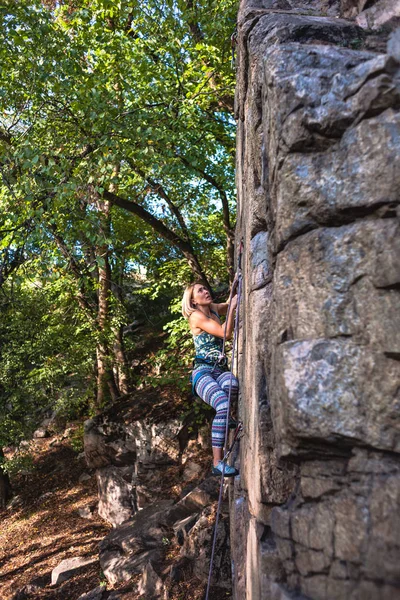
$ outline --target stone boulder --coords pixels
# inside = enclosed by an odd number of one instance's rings
[[[135,440],[135,444],[137,460],[138,465],[143,469],[150,468],[156,466],[168,465],[176,463],[179,459],[181,451],[179,436],[183,426],[181,421],[176,419],[166,422],[154,423],[149,419],[145,419],[127,425],[127,436],[131,439]]]
[[[150,419],[146,419],[125,423],[120,414],[113,419],[105,414],[85,422],[84,444],[85,456],[88,467],[100,468],[111,464],[118,467],[130,465],[135,463],[143,469],[172,464],[178,461],[181,453],[180,440],[180,433],[183,428],[182,422],[176,418],[166,422],[155,423]]]
[[[80,517],[87,519],[93,519],[96,508],[98,508],[98,504],[97,502],[93,502],[84,507],[78,509],[78,513]]]
[[[106,578],[112,585],[131,579],[133,575],[141,575],[135,591],[147,598],[158,598],[164,591],[165,570],[161,571],[166,548],[172,535],[176,536],[178,542],[182,547],[180,562],[185,563],[185,569],[204,581],[209,568],[211,538],[213,527],[210,521],[211,505],[218,498],[219,482],[218,478],[208,478],[176,503],[171,500],[158,501],[138,512],[128,521],[116,526],[100,544],[100,564]],[[217,549],[220,557],[216,559],[216,572],[214,585],[229,589],[229,530],[226,519],[219,526]]]
[[[357,23],[362,27],[370,29],[378,29],[384,26],[390,26],[394,28],[400,24],[400,3],[396,0],[378,0],[371,6],[362,11],[356,18]]]
[[[166,509],[161,517],[161,522],[166,526],[172,526],[179,521],[181,521],[192,515],[200,513],[204,508],[208,506],[213,502],[218,499],[219,487],[219,478],[210,477],[206,479],[198,486],[185,495],[184,497],[175,504]]]
[[[35,578],[35,580],[16,591],[10,600],[32,600],[38,597],[43,589],[43,588],[47,586],[49,582],[47,576],[43,576],[40,578]]]
[[[198,520],[188,533],[184,541],[181,551],[181,556],[191,561],[193,565],[193,573],[202,583],[207,583],[209,575],[211,553],[214,531],[213,523],[214,519],[210,519],[211,509],[206,507],[202,512]],[[229,534],[229,521],[225,512],[225,515],[221,515],[219,520],[216,541],[212,578],[211,582],[213,586],[229,590],[231,589],[232,579]]]
[[[89,468],[101,468],[109,465],[122,466],[133,464],[136,458],[136,447],[135,440],[128,437],[122,423],[118,421],[110,421],[104,418],[101,416],[86,421],[84,427],[84,448],[86,463]]]
[[[166,527],[161,524],[163,514],[173,504],[173,500],[163,500],[135,514],[132,519],[118,526],[103,539],[100,545],[100,564],[103,572],[109,583],[113,585],[128,580],[135,574],[142,574],[150,561],[154,568],[162,559],[164,555],[163,539],[168,531]]]
[[[33,436],[34,439],[41,439],[49,437],[49,431],[44,427],[40,427],[34,431]]]
[[[115,527],[130,519],[136,511],[134,503],[132,480],[132,476],[134,467],[119,467],[109,466],[96,470],[96,477],[98,486],[99,498],[98,511],[100,516]]]
[[[55,586],[73,577],[83,570],[85,567],[98,561],[98,557],[72,557],[64,560],[52,570],[51,577],[51,585]]]
[[[185,464],[184,470],[182,476],[182,477],[185,481],[189,481],[195,478],[198,478],[200,474],[202,471],[202,467],[198,464],[193,461],[187,461]]]
[[[107,593],[104,587],[100,586],[99,586],[86,593],[80,595],[77,599],[78,600],[102,600],[106,597]]]
[[[151,600],[159,598],[163,595],[164,590],[164,586],[163,581],[159,574],[156,571],[151,561],[149,561],[145,567],[141,578],[138,584],[138,590],[139,596],[144,596],[146,600]]]
[[[149,419],[141,421],[125,422],[121,407],[113,414],[105,413],[85,422],[84,445],[85,457],[88,467],[95,468],[99,494],[99,515],[115,527],[132,518],[136,511],[145,508],[159,497],[161,489],[160,482],[160,471],[180,461],[182,450],[182,432],[186,426],[178,419],[171,420],[166,423],[156,423]]]
[[[199,517],[199,513],[194,513],[178,521],[173,524],[173,530],[179,544],[183,545],[184,541],[192,528],[196,523]]]

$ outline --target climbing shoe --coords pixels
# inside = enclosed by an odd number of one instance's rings
[[[239,473],[235,468],[225,463],[224,477],[232,477],[238,475]],[[219,463],[215,466],[213,466],[212,470],[212,474],[218,476],[222,475],[223,469],[223,461],[219,461]]]
[[[228,423],[228,428],[231,429],[236,429],[237,425],[238,427],[238,422],[234,419],[231,417],[230,416]]]

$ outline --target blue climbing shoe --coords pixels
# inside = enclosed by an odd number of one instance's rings
[[[237,475],[240,473],[235,468],[225,463],[224,477],[232,477]],[[223,471],[223,465],[224,465],[223,461],[219,461],[219,463],[215,466],[213,466],[212,470],[212,474],[217,476],[221,476]]]

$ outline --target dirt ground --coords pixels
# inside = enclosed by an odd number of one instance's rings
[[[100,585],[102,579],[99,564],[95,563],[86,569],[84,576],[78,576],[54,589],[49,588],[51,572],[63,559],[75,556],[96,556],[98,549],[98,544],[111,528],[95,512],[92,519],[83,519],[77,510],[97,502],[97,486],[93,474],[88,481],[79,482],[79,477],[87,471],[84,460],[71,448],[69,440],[57,441],[57,437],[32,441],[31,447],[34,463],[34,471],[25,475],[19,475],[13,482],[15,497],[13,503],[0,514],[0,596],[2,600],[9,600],[17,590],[28,584],[38,584],[38,588],[45,584],[44,589],[37,589],[32,597],[54,599],[76,598],[82,593]]]

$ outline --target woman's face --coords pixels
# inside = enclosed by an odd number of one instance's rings
[[[208,288],[200,284],[196,284],[193,289],[192,294],[192,303],[194,306],[199,305],[208,305],[212,303],[212,298]]]

